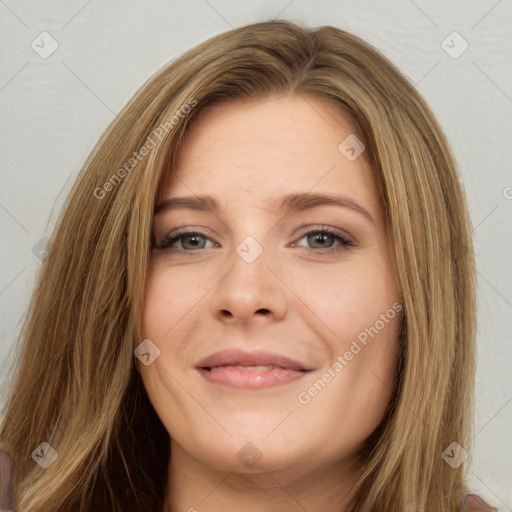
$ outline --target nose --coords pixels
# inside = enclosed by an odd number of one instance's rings
[[[248,325],[254,322],[275,322],[283,319],[286,315],[288,307],[286,288],[279,276],[279,272],[273,266],[270,251],[264,250],[252,263],[234,250],[230,257],[230,270],[224,275],[213,289],[211,299],[211,311],[216,319],[225,323]]]

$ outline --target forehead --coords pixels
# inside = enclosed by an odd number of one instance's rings
[[[229,200],[243,195],[261,199],[266,204],[273,198],[288,192],[337,192],[356,196],[363,201],[377,202],[372,171],[365,158],[364,152],[355,161],[350,161],[338,148],[346,138],[355,136],[356,129],[351,119],[338,108],[326,100],[294,94],[255,101],[232,100],[204,109],[189,128],[179,152],[174,167],[167,180],[161,195],[217,194]]]

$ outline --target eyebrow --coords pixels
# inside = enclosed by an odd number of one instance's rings
[[[271,200],[265,202],[270,206],[274,206],[277,204],[279,209],[286,212],[297,211],[302,211],[320,206],[335,206],[350,209],[365,217],[366,219],[375,224],[375,221],[369,212],[355,200],[348,197],[328,194],[312,193],[290,193],[280,198]],[[186,208],[201,211],[219,211],[219,206],[216,200],[210,195],[195,195],[197,196],[178,197],[170,198],[165,200],[158,205],[155,211],[155,215],[160,212],[169,210]]]

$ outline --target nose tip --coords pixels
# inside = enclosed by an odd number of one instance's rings
[[[273,318],[278,319],[283,317],[286,313],[286,300],[284,288],[267,265],[267,259],[262,246],[254,237],[248,236],[237,246],[230,271],[221,280],[215,288],[212,297],[212,303],[213,313],[219,320],[231,322],[239,321],[245,323]]]

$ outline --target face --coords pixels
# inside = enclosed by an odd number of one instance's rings
[[[154,244],[142,318],[144,336],[161,351],[151,364],[138,367],[152,404],[171,436],[171,449],[213,468],[242,472],[313,468],[353,461],[362,444],[381,421],[393,389],[400,305],[388,253],[382,209],[364,156],[338,146],[355,131],[348,120],[333,113],[333,107],[317,99],[291,95],[254,102],[233,101],[205,109],[188,131],[175,168],[162,191],[162,200],[154,219]]]

